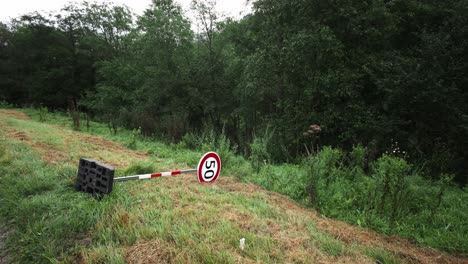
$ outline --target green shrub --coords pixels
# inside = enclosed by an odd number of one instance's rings
[[[229,164],[232,157],[233,157],[236,150],[236,146],[232,145],[229,139],[223,130],[221,134],[217,135],[216,134],[213,130],[211,130],[208,137],[206,141],[202,143],[202,150],[205,152],[212,151],[216,151],[222,158],[223,156],[223,161],[225,165]]]
[[[42,106],[38,109],[39,111],[39,121],[41,122],[45,122],[47,120],[48,112],[48,108],[43,106]]]
[[[366,159],[366,155],[367,149],[360,145],[358,145],[353,147],[352,151],[349,153],[348,158],[348,164],[349,170],[348,178],[353,179],[362,175],[364,175],[364,170],[367,162]]]
[[[268,148],[271,143],[271,141],[273,137],[274,131],[270,132],[268,128],[267,128],[264,135],[261,137],[254,136],[254,138],[251,144],[250,143],[250,148],[251,152],[250,159],[252,162],[257,173],[259,173],[261,166],[267,163],[271,163],[271,156],[269,150],[268,152]]]
[[[395,220],[397,216],[403,209],[405,197],[408,193],[408,186],[407,177],[409,177],[409,171],[411,167],[406,161],[400,158],[384,155],[375,162],[373,168],[374,172],[372,176],[377,182],[375,193],[378,200],[377,210],[380,215],[384,216],[388,216],[388,212],[390,212],[390,216],[391,222]]]
[[[129,148],[133,150],[136,150],[137,148],[137,142],[139,142],[141,138],[141,128],[137,128],[139,129],[135,129],[131,130],[130,135],[129,135],[125,145]]]
[[[229,139],[226,135],[223,128],[222,133],[218,134],[212,129],[207,128],[199,135],[189,133],[185,134],[182,139],[182,143],[177,145],[184,147],[185,146],[191,149],[200,150],[204,152],[214,151],[218,153],[221,158],[222,162],[222,166],[225,168],[229,168],[233,165],[230,163],[234,160],[235,154],[237,150],[237,146],[232,144]]]
[[[10,109],[14,108],[14,105],[9,103],[8,102],[4,100],[0,100],[0,108],[5,109]]]
[[[230,160],[230,166],[225,167],[224,165],[223,168],[223,174],[227,175],[231,175],[236,177],[240,179],[244,179],[245,178],[249,175],[253,173],[253,169],[251,164],[252,163],[247,160],[241,156],[235,155],[237,156],[233,156]],[[220,158],[223,159],[223,157]]]
[[[194,133],[186,133],[182,138],[181,143],[185,144],[186,147],[192,149],[199,149],[201,146],[200,137],[195,135]]]
[[[306,160],[305,165],[307,169],[307,184],[306,188],[312,205],[318,207],[325,202],[326,197],[328,193],[328,188],[333,179],[336,179],[340,173],[340,164],[342,156],[342,151],[330,147],[326,147],[315,156],[309,156]]]

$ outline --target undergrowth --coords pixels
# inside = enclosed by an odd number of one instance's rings
[[[382,156],[372,164],[370,172],[366,173],[361,161],[362,157],[356,157],[356,153],[363,153],[359,145],[350,153],[345,153],[337,149],[326,147],[315,155],[307,157],[299,164],[265,165],[257,174],[247,177],[247,180],[254,182],[270,190],[281,193],[290,197],[306,206],[313,206],[324,216],[339,219],[357,225],[371,228],[388,235],[398,235],[413,240],[420,244],[450,252],[466,255],[468,251],[468,190],[451,185],[447,175],[439,181],[433,182],[426,179],[406,161],[400,158],[386,155]]]

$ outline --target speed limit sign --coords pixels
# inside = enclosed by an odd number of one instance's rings
[[[197,169],[197,174],[199,182],[215,182],[218,177],[220,173],[221,167],[221,162],[220,158],[218,154],[214,152],[207,152],[200,160]]]
[[[94,194],[109,194],[112,190],[114,182],[118,182],[134,180],[152,179],[154,178],[175,176],[183,174],[197,172],[198,181],[202,183],[209,182],[215,182],[220,174],[221,168],[221,160],[218,154],[214,152],[205,153],[200,160],[197,168],[170,171],[136,175],[126,176],[114,178],[114,169],[113,167],[92,159],[80,159],[77,178],[76,187],[77,190]]]

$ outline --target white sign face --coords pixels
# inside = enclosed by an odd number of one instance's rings
[[[197,168],[197,172],[198,180],[201,182],[215,182],[218,177],[220,173],[221,167],[221,162],[220,158],[218,154],[214,152],[207,152],[200,160]]]

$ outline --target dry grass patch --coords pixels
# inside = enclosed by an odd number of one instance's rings
[[[180,252],[189,245],[200,243],[206,245],[208,251],[226,251],[230,256],[230,260],[242,260],[238,263],[265,261],[270,262],[303,263],[363,263],[373,262],[367,257],[361,256],[357,251],[347,252],[338,256],[332,256],[325,252],[315,240],[317,231],[309,228],[313,223],[306,217],[291,215],[286,211],[276,205],[267,203],[271,194],[252,184],[240,183],[235,187],[236,180],[230,177],[223,177],[213,184],[198,184],[194,174],[160,179],[159,180],[136,183],[131,187],[135,199],[142,199],[138,206],[140,212],[147,212],[158,206],[163,211],[170,211],[171,215],[166,224],[180,226],[180,230],[168,231],[169,235],[163,239],[179,241],[180,236],[186,236],[181,244],[175,243],[174,254],[188,257],[194,253]],[[241,237],[246,237],[246,248],[243,252],[238,248]],[[137,247],[151,247],[151,243],[146,242]],[[187,226],[191,226],[189,230],[183,231]],[[199,246],[194,245],[194,250]],[[145,252],[152,249],[144,249]]]
[[[156,239],[157,240],[145,241],[140,241],[135,244],[127,249],[125,255],[125,259],[127,263],[137,264],[164,263],[173,263],[177,256],[176,252],[178,251],[173,243],[170,243]]]
[[[64,163],[77,164],[79,159],[83,157],[96,159],[116,167],[123,168],[137,161],[146,159],[150,156],[145,153],[129,150],[120,144],[103,138],[102,137],[83,134],[61,127],[49,125],[33,121],[28,117],[24,113],[12,110],[0,110],[0,116],[2,124],[7,133],[7,137],[18,140],[25,141],[41,156],[43,160],[50,164]]]
[[[0,109],[0,115],[1,115],[17,119],[30,120],[30,117],[24,113],[19,111],[14,110]]]

